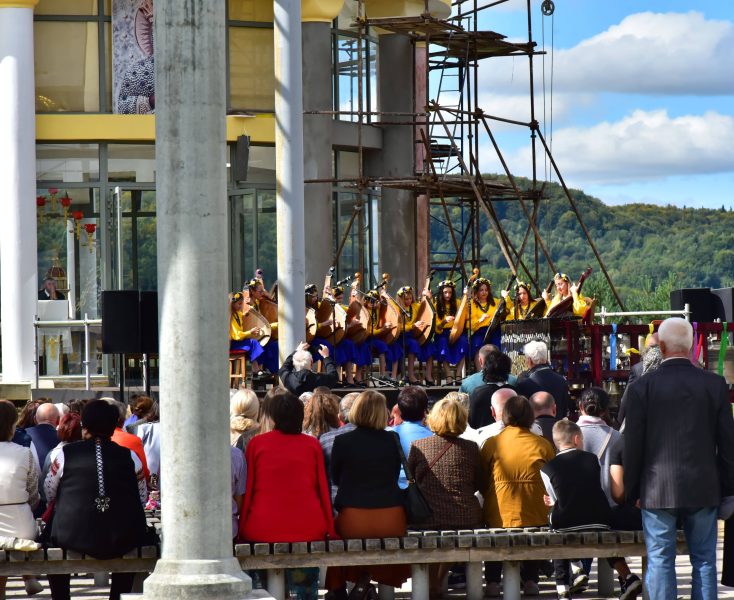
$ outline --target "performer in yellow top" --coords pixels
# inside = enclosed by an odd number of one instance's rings
[[[488,278],[480,277],[472,283],[472,299],[468,307],[468,317],[467,324],[469,335],[471,340],[470,347],[470,355],[473,358],[481,347],[485,343],[484,339],[489,325],[498,307],[499,303],[492,293],[491,282]],[[494,343],[499,347],[499,339],[494,342],[488,339],[486,343]],[[498,327],[495,334],[499,333]],[[497,334],[492,337],[498,337]]]
[[[393,358],[391,378],[396,379],[399,364],[406,353],[407,357],[407,380],[410,385],[419,385],[420,383],[415,376],[415,363],[416,357],[419,362],[425,361],[425,376],[428,383],[432,385],[432,356],[429,352],[425,352],[413,335],[413,328],[425,325],[422,321],[416,321],[417,314],[421,304],[414,301],[413,288],[409,286],[402,286],[397,293],[399,306],[403,311],[399,324],[400,335],[391,346]]]
[[[262,370],[258,360],[264,351],[263,347],[256,338],[263,332],[257,327],[245,331],[243,324],[244,315],[243,311],[244,305],[244,296],[241,292],[231,293],[230,302],[230,308],[231,312],[230,323],[230,352],[244,352],[252,363],[253,371],[258,372]]]
[[[468,350],[468,342],[467,337],[463,332],[453,345],[449,343],[450,334],[458,309],[458,300],[456,296],[456,285],[451,279],[440,282],[438,287],[439,297],[435,303],[436,315],[436,332],[434,338],[434,357],[438,359],[447,375],[447,383],[455,383],[460,377]],[[449,378],[449,365],[455,365],[455,376],[452,382]]]
[[[556,293],[551,301],[548,294],[544,290],[542,296],[546,303],[546,309],[543,316],[548,316],[549,311],[563,300],[569,297],[573,297],[573,315],[577,317],[583,317],[586,312],[588,305],[584,297],[579,295],[577,285],[571,282],[569,277],[564,273],[558,272],[554,277]]]
[[[508,320],[525,320],[530,310],[536,305],[538,301],[533,299],[531,293],[531,288],[529,284],[521,281],[518,281],[515,287],[515,300],[508,296],[505,298],[506,302],[506,306],[509,311]]]
[[[262,314],[261,307],[261,303],[268,302],[272,302],[266,295],[262,281],[256,277],[247,282],[245,286],[248,292],[246,299],[249,305]],[[277,373],[279,368],[279,348],[277,340],[271,338],[265,346],[262,358],[262,362],[266,369],[272,373]],[[271,331],[276,333],[278,326],[278,321],[270,322]]]

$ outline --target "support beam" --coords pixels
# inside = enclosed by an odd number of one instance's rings
[[[32,382],[35,376],[34,359],[34,322],[38,289],[37,264],[37,241],[35,191],[35,113],[33,13],[37,0],[0,2],[0,122],[0,193],[3,209],[0,221],[1,302],[3,383]]]
[[[165,533],[161,556],[152,575],[144,583],[144,597],[157,600],[219,599],[241,600],[251,591],[251,583],[232,554],[230,475],[227,397],[228,316],[227,303],[227,194],[226,181],[225,6],[222,2],[194,1],[155,3],[156,73],[156,125],[158,269],[160,327],[160,393],[162,497],[176,500],[162,508],[162,525]],[[181,283],[188,284],[185,300],[181,294]]]

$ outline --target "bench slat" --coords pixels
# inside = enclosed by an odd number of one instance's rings
[[[365,549],[368,551],[378,551],[382,549],[382,543],[380,539],[369,538],[365,540]],[[417,540],[419,538],[411,538]]]
[[[235,544],[235,557],[245,557],[251,555],[251,549],[250,544]]]
[[[401,545],[404,550],[416,550],[419,548],[420,538],[411,536],[409,537],[403,537],[401,540]]]
[[[400,538],[384,538],[383,540],[384,550],[400,550]]]
[[[317,541],[315,542],[310,542],[309,549],[310,553],[326,553],[326,543],[323,541]]]
[[[308,554],[308,542],[295,542],[291,544],[291,554]]]
[[[363,540],[359,539],[348,539],[347,542],[347,552],[361,552],[363,549]]]
[[[271,554],[270,545],[269,543],[254,543],[253,546],[253,553],[255,556]]]
[[[282,554],[290,554],[291,549],[290,548],[290,543],[280,542],[282,543],[273,543],[273,554],[277,555]]]

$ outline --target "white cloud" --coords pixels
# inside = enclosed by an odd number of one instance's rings
[[[734,59],[734,24],[730,21],[707,19],[701,12],[659,13],[646,12],[629,15],[619,23],[569,49],[555,51],[554,64],[554,88],[556,92],[608,92],[636,94],[685,95],[717,95],[734,93],[734,70],[730,67]],[[522,88],[527,89],[527,60],[519,58],[486,60],[480,76],[483,89],[497,93],[518,93]],[[541,58],[536,58],[536,85],[541,86]],[[550,68],[548,62],[550,57],[546,55],[546,71]]]
[[[731,141],[734,137],[734,117],[713,112],[671,118],[665,110],[649,111],[636,110],[617,122],[603,122],[588,128],[572,127],[555,130],[553,142],[553,154],[564,178],[571,185],[651,180],[674,175],[719,173],[734,171],[734,155],[731,151]],[[529,173],[531,162],[530,148],[526,147],[510,155],[510,168],[523,175]]]

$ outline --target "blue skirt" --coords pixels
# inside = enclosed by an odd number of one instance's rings
[[[234,341],[230,341],[230,351],[237,351],[244,352],[250,361],[257,361],[260,356],[264,354],[264,348],[257,340],[251,339],[244,339],[246,340]]]
[[[417,340],[410,334],[406,335],[402,333],[395,341],[394,343],[390,345],[393,355],[393,360],[399,360],[403,358],[403,345],[405,345],[405,353],[409,355],[412,354],[422,361],[421,355],[422,357],[421,347]]]
[[[318,352],[320,345],[326,346],[329,350],[329,356],[335,359],[335,353],[333,344],[329,341],[323,338],[316,336],[309,344],[309,350],[313,357],[314,362],[318,362],[322,360],[322,356]]]
[[[441,334],[437,334],[434,338],[435,352],[434,357],[443,362],[447,362],[452,365],[458,364],[461,360],[465,358],[468,353],[469,348],[468,341],[466,334],[462,334],[454,344],[450,344],[449,339],[451,333],[450,329],[446,329]]]
[[[277,373],[279,366],[279,348],[278,341],[272,339],[264,346],[264,350],[262,358],[262,364],[272,373]]]
[[[429,340],[424,344],[420,347],[420,351],[418,356],[420,361],[424,362],[429,359],[437,357],[437,351],[435,343],[435,340]]]
[[[484,339],[488,328],[484,326],[473,333],[471,339],[471,347],[470,356],[473,358],[478,350],[485,344],[493,344],[499,348],[501,343],[501,328],[497,327],[493,333],[489,337],[485,343]]]
[[[356,345],[352,340],[345,337],[336,345],[335,354],[335,361],[337,365],[341,366],[351,362],[355,362],[356,356]]]
[[[366,341],[360,344],[355,344],[355,355],[354,362],[357,367],[361,367],[370,366],[372,363],[372,350],[369,341]],[[384,346],[387,348],[387,345]]]

